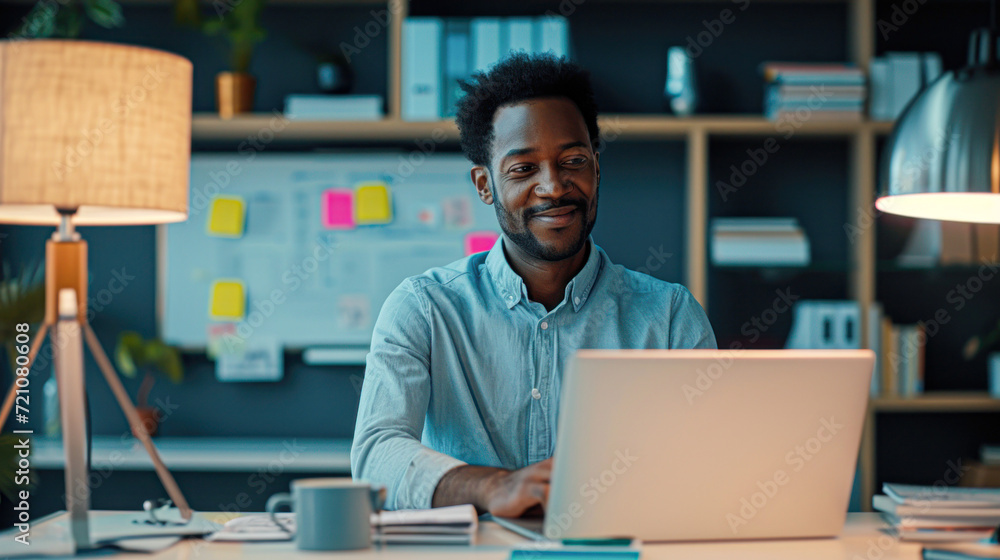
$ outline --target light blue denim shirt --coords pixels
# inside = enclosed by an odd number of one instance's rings
[[[566,288],[563,301],[550,311],[528,299],[526,286],[506,261],[501,238],[488,253],[479,253],[403,281],[387,299],[376,322],[361,395],[351,458],[353,477],[387,486],[387,509],[429,508],[439,479],[450,469],[465,464],[517,469],[550,457],[554,452],[561,383],[568,360],[578,349],[717,348],[716,337],[703,309],[685,287],[615,265],[591,239],[588,262]]]

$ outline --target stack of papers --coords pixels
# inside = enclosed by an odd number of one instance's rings
[[[468,504],[427,510],[407,510],[384,512],[380,515],[381,530],[376,530],[376,535],[381,534],[380,541],[387,544],[471,544],[478,529],[478,517],[474,506]],[[379,520],[373,515],[373,527]]]
[[[391,511],[372,515],[373,541],[385,544],[471,544],[478,529],[478,518],[475,509],[471,504],[426,510],[411,510]],[[206,540],[217,541],[265,541],[288,540],[292,537],[275,525],[268,514],[251,514],[235,518],[226,523],[221,530],[209,536]],[[277,520],[294,533],[295,527],[295,513],[277,513]]]
[[[795,218],[740,217],[742,218],[713,218],[711,230],[711,255],[712,263],[717,266],[808,266],[810,262],[810,245],[807,237]]]
[[[1000,489],[979,488],[919,486],[899,484],[883,484],[884,495],[873,496],[873,507],[889,521],[899,533],[900,539],[921,542],[977,541],[990,536],[1000,522]]]

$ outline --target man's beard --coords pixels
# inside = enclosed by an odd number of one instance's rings
[[[545,246],[530,229],[527,224],[531,217],[523,217],[519,220],[503,206],[498,196],[494,195],[494,205],[499,225],[506,236],[523,251],[534,258],[546,261],[560,261],[571,257],[578,253],[584,246],[596,222],[596,208],[598,200],[598,193],[596,193],[593,202],[594,218],[591,218],[590,209],[575,201],[570,204],[576,206],[581,215],[583,222],[578,238],[562,251],[557,248]],[[552,207],[540,209],[533,213],[545,211]]]

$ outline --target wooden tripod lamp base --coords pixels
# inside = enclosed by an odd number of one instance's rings
[[[111,363],[86,319],[87,307],[87,244],[74,232],[71,224],[65,223],[46,245],[46,309],[44,322],[33,343],[28,356],[30,368],[47,332],[51,331],[55,372],[59,393],[61,423],[66,464],[65,469],[66,504],[73,538],[77,551],[91,548],[94,544],[89,526],[90,487],[88,481],[85,382],[83,343],[87,344],[127,419],[132,431],[143,444],[153,463],[160,480],[184,521],[191,521],[193,513],[172,475],[164,464],[144,425]],[[14,399],[16,385],[11,388],[0,414],[0,427],[5,423]]]

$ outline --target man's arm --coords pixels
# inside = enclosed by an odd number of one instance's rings
[[[520,517],[527,511],[537,506],[544,508],[547,504],[552,463],[550,458],[515,471],[496,468],[467,465],[457,467],[449,471],[441,478],[433,497],[433,507],[439,507],[471,503],[480,511],[486,511],[499,517]]]
[[[470,466],[457,459],[430,449],[420,443],[431,392],[430,367],[430,325],[410,281],[406,281],[389,295],[376,322],[362,389],[351,456],[353,478],[387,486],[386,509],[417,509],[471,503],[481,510],[504,516],[517,517],[532,507],[546,504],[551,460],[543,461],[516,471],[487,467]]]
[[[702,306],[693,296],[687,288],[681,286],[674,294],[671,305],[670,320],[670,330],[668,348],[675,349],[718,349],[713,329]]]
[[[430,326],[411,281],[407,280],[393,291],[387,299],[376,322],[361,393],[353,446],[351,453],[352,473],[355,478],[387,486],[386,509],[430,509],[434,491],[442,475],[464,462],[421,445],[421,438],[430,398]]]

